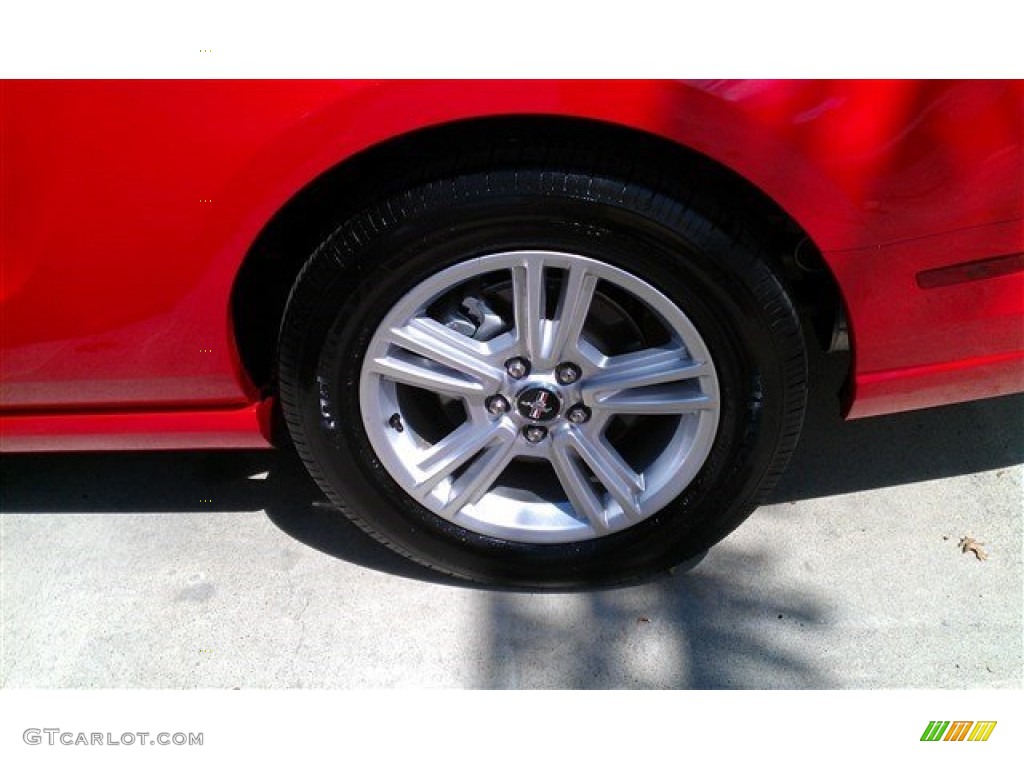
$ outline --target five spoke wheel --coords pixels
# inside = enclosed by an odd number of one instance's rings
[[[617,267],[573,253],[525,250],[479,256],[440,271],[402,297],[373,332],[359,379],[361,418],[372,447],[393,479],[407,494],[439,516],[478,533],[520,543],[565,543],[606,536],[649,518],[684,490],[702,466],[714,442],[720,411],[718,378],[706,343],[683,311],[651,284]]]

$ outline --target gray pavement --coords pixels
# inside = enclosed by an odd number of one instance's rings
[[[330,509],[287,452],[190,452],[155,454],[31,455],[2,457],[2,638],[0,680],[5,688],[349,688],[404,687],[535,688],[1021,688],[1024,683],[1024,533],[1024,397],[1016,396],[849,423],[840,422],[824,390],[814,398],[799,451],[771,501],[695,568],[620,589],[548,594],[464,587],[409,564],[367,538]],[[959,551],[963,535],[982,541],[987,560]]]

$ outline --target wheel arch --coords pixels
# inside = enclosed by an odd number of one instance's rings
[[[245,253],[231,292],[231,319],[240,362],[248,378],[266,395],[274,393],[277,334],[290,288],[307,258],[320,242],[356,210],[403,187],[451,172],[472,172],[519,163],[537,165],[553,161],[583,169],[622,173],[672,187],[699,183],[707,198],[718,201],[723,210],[768,241],[767,253],[792,290],[806,325],[827,349],[841,323],[844,307],[837,282],[808,231],[760,188],[725,165],[692,148],[657,133],[598,119],[539,114],[480,117],[455,120],[403,133],[370,146],[320,173],[275,212]]]

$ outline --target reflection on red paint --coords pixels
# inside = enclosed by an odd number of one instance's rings
[[[990,280],[945,285],[942,291],[921,291],[918,278],[956,265],[1024,252],[1024,83],[1017,81],[268,81],[75,81],[0,82],[3,131],[0,322],[0,408],[218,412],[247,407],[266,394],[255,390],[236,352],[229,305],[234,278],[263,227],[307,183],[366,149],[417,130],[462,120],[510,115],[597,121],[656,135],[708,156],[759,188],[801,226],[822,252],[841,289],[854,340],[855,414],[934,403],[944,392],[945,363],[994,359],[1021,349],[1023,279],[1019,269]],[[910,386],[896,396],[870,378],[881,371],[914,371],[923,366],[934,376],[905,375],[924,394],[913,402]],[[1012,375],[987,385],[980,367],[974,395],[1004,390]]]

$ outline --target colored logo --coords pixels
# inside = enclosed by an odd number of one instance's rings
[[[555,393],[547,389],[539,387],[535,387],[525,390],[519,397],[517,401],[518,412],[524,417],[536,421],[548,421],[554,418],[559,413],[559,400]]]
[[[920,741],[987,741],[998,721],[930,721],[921,737]]]

